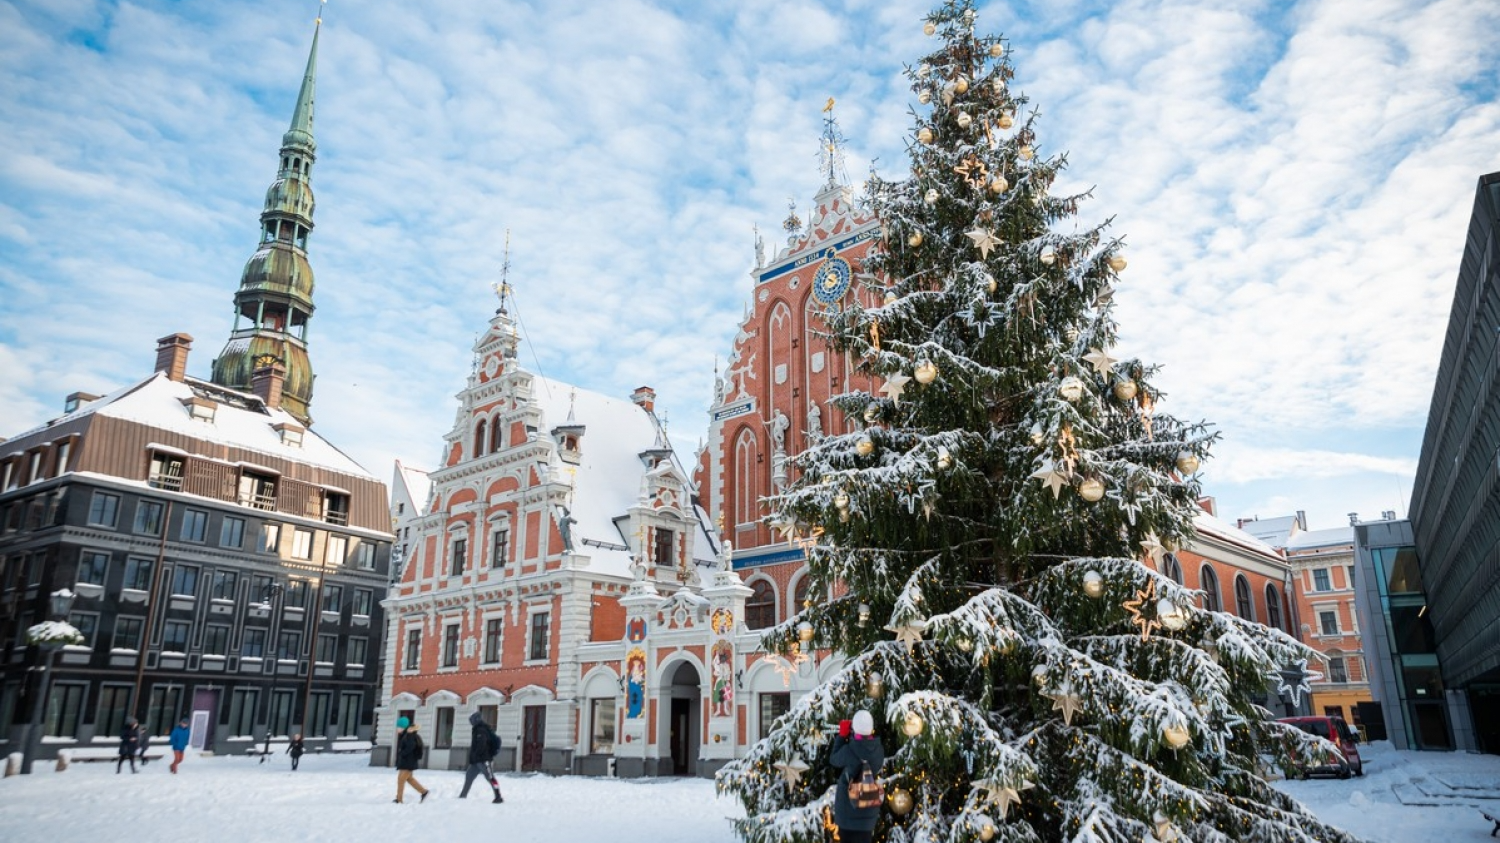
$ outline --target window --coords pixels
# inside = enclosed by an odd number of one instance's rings
[[[129,710],[133,687],[126,685],[102,685],[100,691],[95,720],[95,734],[102,736],[117,736],[123,729],[125,718]]]
[[[296,661],[300,656],[301,632],[296,630],[280,630],[277,641],[277,659],[284,661]]]
[[[178,564],[173,571],[172,586],[171,593],[175,595],[192,596],[196,594],[199,574],[199,567],[190,565]]]
[[[230,570],[218,570],[213,573],[210,597],[215,600],[235,600],[238,576],[237,572]]]
[[[157,685],[152,688],[144,724],[149,735],[160,736],[168,734],[182,713],[183,687],[173,685]]]
[[[1344,657],[1333,657],[1329,659],[1329,669],[1328,678],[1330,682],[1337,683],[1347,683],[1349,680]]]
[[[1253,605],[1248,580],[1242,575],[1236,575],[1235,582],[1236,612],[1241,618],[1253,621],[1254,617]]]
[[[140,650],[143,627],[143,619],[138,617],[120,616],[115,619],[115,630],[112,645],[113,649]]]
[[[104,586],[107,575],[110,556],[107,552],[85,550],[81,555],[76,579],[76,583]]]
[[[181,490],[183,482],[185,460],[181,456],[161,453],[157,452],[152,455],[148,479],[148,484],[153,488],[177,491]]]
[[[1318,612],[1321,634],[1331,636],[1339,635],[1339,627],[1336,612],[1332,611]]]
[[[404,670],[413,671],[419,670],[420,666],[421,632],[419,628],[408,629],[405,653]]]
[[[343,600],[343,589],[341,585],[333,584],[325,584],[323,588],[321,611],[337,614],[340,611]]]
[[[496,527],[492,534],[492,545],[491,568],[499,568],[508,563],[509,528],[504,527]]]
[[[306,721],[303,725],[303,733],[305,737],[323,737],[327,735],[332,703],[332,693],[328,691],[316,691],[309,694]]]
[[[225,517],[221,525],[220,546],[228,548],[240,548],[243,544],[245,529],[245,520],[237,517]]]
[[[54,683],[48,696],[47,712],[43,735],[53,737],[77,737],[80,715],[88,685],[81,683]]]
[[[210,624],[205,627],[204,631],[202,649],[204,655],[224,656],[228,654],[229,626],[220,624]]]
[[[498,705],[480,705],[475,708],[480,715],[482,720],[493,729],[497,729],[498,719]]]
[[[44,478],[44,474],[42,464],[43,452],[37,451],[30,454],[30,466],[28,483],[34,483]]]
[[[1320,592],[1324,592],[1332,590],[1330,575],[1329,570],[1325,568],[1313,569],[1314,591]]]
[[[73,612],[68,615],[68,622],[77,629],[85,637],[81,646],[94,647],[99,614],[88,612]]]
[[[798,581],[794,589],[791,611],[794,614],[801,611],[807,604],[810,577],[804,575]]]
[[[349,495],[341,493],[325,492],[323,500],[323,520],[327,523],[343,526],[347,525],[349,520],[350,500]]]
[[[338,636],[334,634],[319,634],[317,638],[315,660],[319,662],[332,664],[336,659]]]
[[[265,654],[268,631],[262,628],[248,627],[243,630],[243,638],[240,653],[243,658],[263,658]]]
[[[262,574],[253,574],[250,581],[249,598],[252,603],[264,604],[269,611],[270,588],[274,581],[270,575]]]
[[[466,559],[467,541],[465,538],[458,538],[453,540],[450,562],[450,576],[459,576],[463,573]]]
[[[590,754],[612,754],[614,749],[616,717],[616,700],[612,698],[600,698],[590,700]]]
[[[261,524],[261,530],[257,542],[257,552],[273,554],[279,552],[279,545],[281,528],[280,524],[270,522]]]
[[[374,543],[366,541],[362,541],[356,547],[356,564],[359,569],[364,570],[373,570],[375,567],[375,551],[376,547]]]
[[[283,601],[283,606],[293,608],[306,608],[308,604],[308,580],[292,579],[286,585]]]
[[[373,605],[373,589],[357,588],[353,591],[352,609],[352,613],[357,616],[363,616],[368,617],[371,613]]]
[[[1218,579],[1213,569],[1207,565],[1200,567],[1200,588],[1206,592],[1204,603],[1204,608],[1213,611],[1223,611]]]
[[[367,654],[367,640],[362,637],[350,637],[347,642],[347,646],[345,663],[350,666],[365,667]]]
[[[294,558],[307,560],[312,559],[313,532],[294,528],[293,535],[293,540],[291,553]]]
[[[254,735],[255,727],[255,714],[258,703],[259,689],[238,687],[231,689],[229,734],[238,737],[250,737]]]
[[[119,495],[98,491],[93,491],[87,523],[92,526],[100,526],[113,529],[116,525],[120,499]]]
[[[675,541],[675,534],[672,530],[657,528],[654,532],[654,549],[653,560],[655,565],[671,567],[675,565],[674,551]]]
[[[1267,625],[1275,629],[1283,629],[1280,601],[1280,597],[1278,591],[1274,585],[1268,584],[1265,590],[1265,597],[1267,609]]]
[[[549,652],[549,612],[538,612],[531,615],[530,622],[530,637],[528,653],[529,660],[536,661],[547,660]]]
[[[189,622],[177,620],[168,620],[163,624],[162,652],[186,653],[188,645],[188,640],[191,627]]]
[[[488,618],[485,625],[484,662],[488,664],[500,664],[502,657],[502,650],[503,618]]]
[[[1174,581],[1180,584],[1184,584],[1183,571],[1180,562],[1174,553],[1167,552],[1163,557],[1164,567],[1164,573]]]
[[[348,538],[343,536],[331,535],[327,538],[325,553],[325,561],[328,565],[343,566],[347,559]]]
[[[455,708],[450,706],[436,708],[434,744],[435,748],[450,748],[453,744],[453,738],[455,715]]]
[[[751,584],[752,593],[746,602],[745,610],[747,627],[753,629],[767,628],[775,624],[776,614],[773,590],[770,581],[763,579],[758,579]]]
[[[459,624],[449,624],[444,627],[444,636],[442,658],[442,666],[447,667],[456,667],[458,662],[458,648],[460,629]]]
[[[238,504],[272,512],[276,508],[277,480],[272,476],[246,471],[240,476]]]
[[[786,692],[778,693],[764,693],[758,695],[758,714],[759,736],[763,739],[769,736],[777,719],[789,711],[790,705],[790,694]]]
[[[340,705],[337,724],[338,728],[337,733],[340,737],[357,737],[362,713],[362,694],[358,692],[343,692],[340,696]]]
[[[295,700],[295,691],[277,689],[272,694],[270,726],[271,733],[275,735],[285,735],[290,734],[291,714]]]
[[[473,454],[476,458],[484,453],[486,444],[488,440],[487,433],[487,422],[481,418],[475,430]]]
[[[1346,567],[1346,587],[1352,589],[1355,583],[1355,566],[1350,565]]]
[[[123,588],[141,590],[149,590],[151,586],[153,561],[148,559],[132,557],[127,559]]]
[[[133,529],[134,533],[146,535],[160,535],[162,528],[162,518],[164,507],[160,502],[142,500],[137,505],[136,514]]]
[[[56,475],[67,474],[71,449],[71,441],[64,441],[58,445],[56,455]]]
[[[204,543],[206,539],[208,520],[208,513],[201,510],[185,509],[180,534],[180,539],[185,542]]]

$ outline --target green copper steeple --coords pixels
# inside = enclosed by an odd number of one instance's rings
[[[291,124],[283,138],[277,177],[267,191],[261,219],[260,246],[246,264],[235,297],[235,324],[228,342],[212,367],[212,382],[231,388],[250,392],[253,370],[275,357],[285,369],[280,407],[309,425],[314,376],[307,351],[308,324],[314,309],[312,298],[315,280],[306,253],[308,237],[313,228],[314,196],[310,185],[311,169],[316,157],[313,124],[317,48],[321,22],[319,17]]]

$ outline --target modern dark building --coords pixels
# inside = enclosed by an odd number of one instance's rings
[[[313,285],[305,251],[311,226],[312,103],[317,41],[315,32],[303,84],[261,220],[260,245],[246,267],[235,301],[239,322],[207,381],[186,375],[192,337],[179,333],[159,339],[155,372],[104,397],[74,392],[56,419],[0,442],[0,755],[40,746],[39,759],[69,748],[82,757],[113,753],[124,721],[133,716],[160,737],[182,716],[191,718],[193,745],[217,753],[243,753],[274,737],[302,732],[314,749],[344,738],[369,739],[376,700],[392,537],[385,485],[308,427],[312,377],[305,348]],[[49,617],[50,597],[63,589],[76,594],[67,620],[84,635],[84,643],[46,650],[28,643],[28,629]]]

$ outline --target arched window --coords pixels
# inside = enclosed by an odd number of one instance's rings
[[[756,505],[758,498],[755,471],[756,459],[758,455],[755,435],[748,429],[744,429],[735,444],[733,503],[732,515],[735,527],[751,524],[756,520]]]
[[[492,453],[500,451],[503,446],[502,437],[503,427],[498,418],[492,423],[490,435],[490,440],[489,451]]]
[[[485,452],[484,450],[487,440],[487,425],[485,420],[480,420],[476,428],[474,443],[473,456],[477,458]]]
[[[804,574],[797,582],[794,588],[793,601],[790,607],[790,613],[794,614],[803,610],[808,597],[808,592],[810,577]]]
[[[1206,594],[1204,608],[1213,611],[1222,611],[1222,603],[1218,579],[1213,569],[1205,563],[1200,569],[1200,587]]]
[[[1254,621],[1254,612],[1250,587],[1247,579],[1242,574],[1236,576],[1235,585],[1236,613],[1241,617],[1247,620]]]
[[[746,627],[753,629],[767,628],[776,624],[776,611],[774,590],[770,582],[764,579],[758,579],[751,584],[752,592],[746,603]]]
[[[1184,584],[1183,573],[1180,563],[1175,554],[1168,552],[1163,558],[1163,573],[1179,584]]]
[[[1267,610],[1267,625],[1278,630],[1283,629],[1280,601],[1280,596],[1274,584],[1267,584],[1265,591],[1265,598]]]

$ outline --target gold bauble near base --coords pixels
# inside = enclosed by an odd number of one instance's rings
[[[892,791],[888,799],[892,812],[899,816],[904,816],[910,812],[914,805],[914,800],[908,791],[899,788]]]

